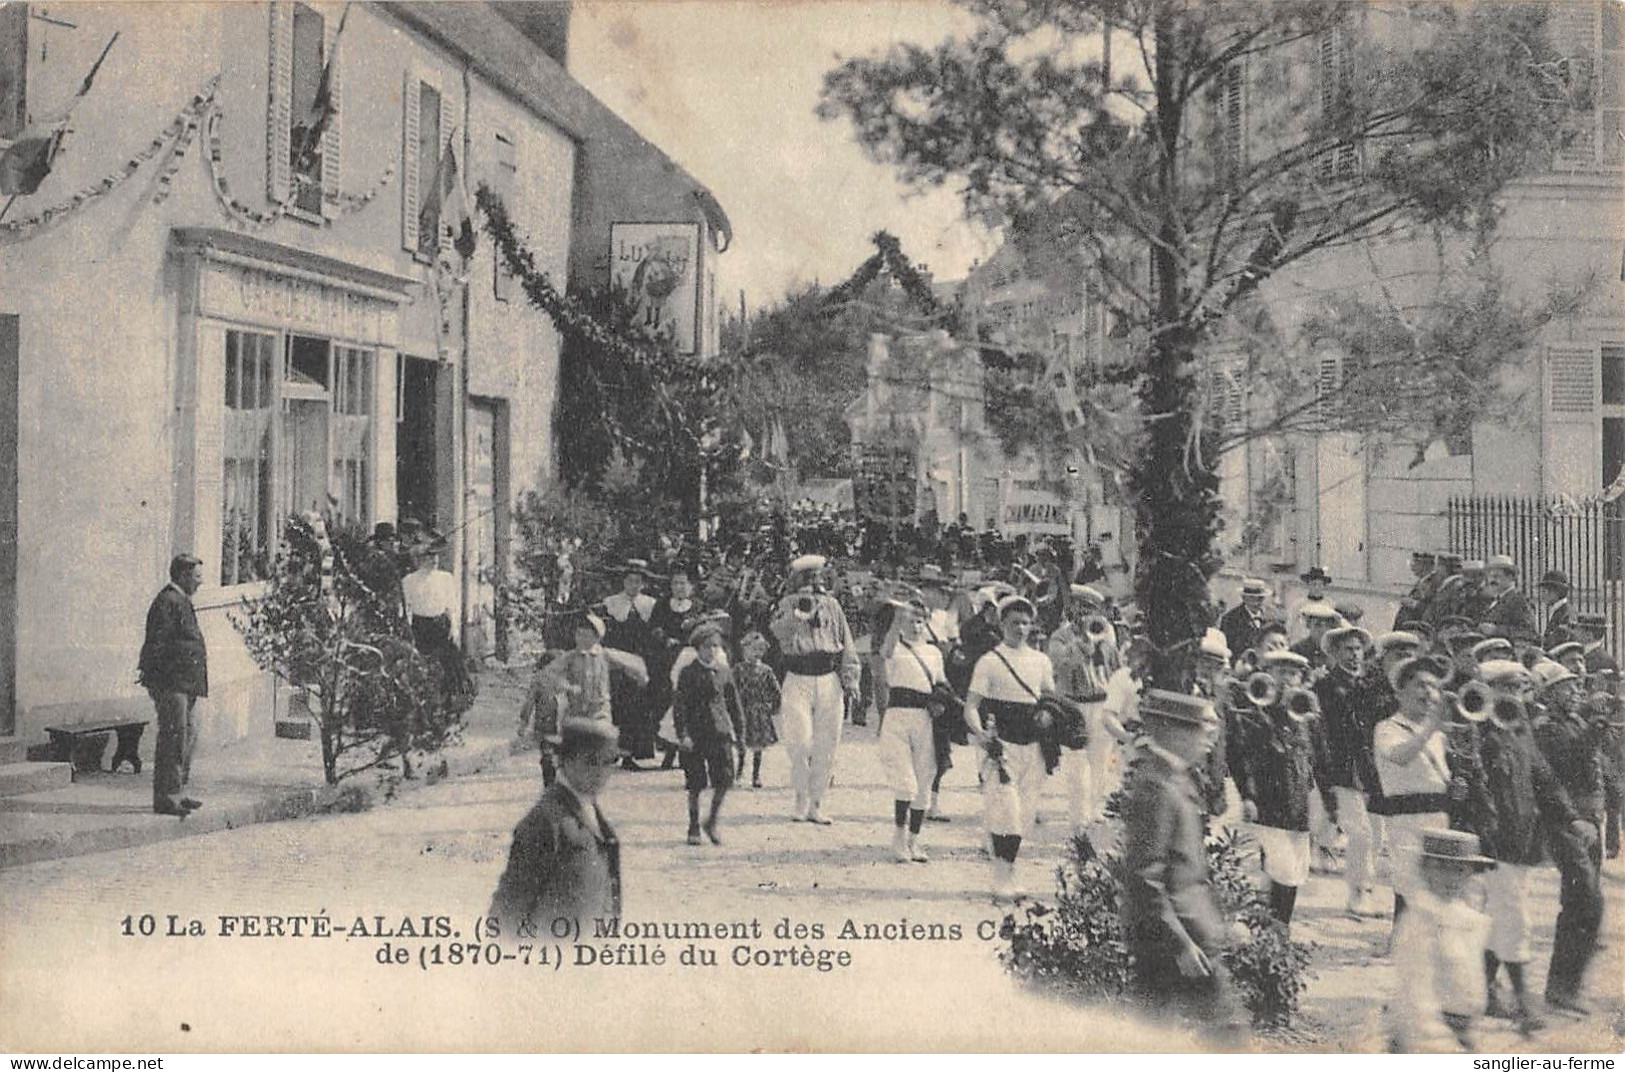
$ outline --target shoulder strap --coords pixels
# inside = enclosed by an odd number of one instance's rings
[[[915,648],[903,641],[899,641],[899,644],[909,651],[924,672],[929,683],[934,688],[938,683],[930,668]]]
[[[1017,672],[1009,661],[995,647],[990,653],[997,657],[1009,672],[1019,686],[1037,701],[1039,698],[1038,693],[1033,690]]]

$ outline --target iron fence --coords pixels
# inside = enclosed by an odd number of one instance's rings
[[[1561,570],[1570,578],[1570,609],[1575,613],[1603,613],[1609,620],[1609,647],[1616,659],[1625,662],[1625,499],[1609,502],[1503,496],[1451,497],[1447,506],[1450,549],[1468,559],[1483,559],[1496,554],[1511,555],[1518,567],[1520,588],[1529,595],[1542,629],[1547,611],[1532,597],[1540,578],[1548,570]]]

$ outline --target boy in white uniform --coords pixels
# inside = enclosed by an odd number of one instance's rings
[[[1004,640],[976,663],[966,698],[965,717],[968,729],[984,750],[983,789],[993,853],[994,897],[1004,901],[1020,897],[1013,873],[1021,842],[1046,774],[1038,740],[1041,733],[1039,699],[1056,691],[1052,662],[1046,654],[1028,646],[1027,639],[1037,614],[1032,603],[1022,596],[1008,596],[997,605]]]

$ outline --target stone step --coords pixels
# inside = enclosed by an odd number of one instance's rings
[[[14,796],[65,788],[73,784],[72,764],[56,762],[17,762],[0,764],[0,796]]]
[[[23,739],[13,736],[0,737],[0,764],[20,763],[26,761],[27,744]]]

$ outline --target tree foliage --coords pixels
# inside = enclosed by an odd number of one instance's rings
[[[975,30],[929,49],[900,44],[882,55],[849,59],[826,75],[820,114],[847,119],[867,151],[917,185],[954,184],[971,212],[1004,223],[1032,265],[1095,290],[1119,330],[1117,348],[1094,383],[1129,384],[1135,392],[1136,450],[1124,482],[1138,504],[1139,574],[1135,581],[1154,650],[1152,680],[1176,688],[1187,681],[1195,640],[1209,621],[1205,583],[1219,565],[1216,457],[1225,444],[1222,430],[1204,419],[1203,349],[1258,300],[1260,288],[1291,266],[1379,240],[1492,230],[1504,184],[1546,166],[1562,135],[1566,98],[1544,30],[1545,9],[1536,4],[1343,3],[1235,0],[961,0],[979,20]]]

